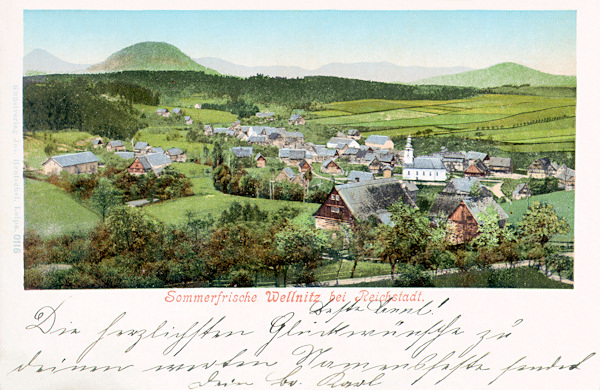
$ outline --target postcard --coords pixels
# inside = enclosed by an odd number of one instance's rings
[[[126,0],[102,5],[67,1],[4,6],[2,33],[2,195],[2,259],[0,274],[0,389],[104,389],[297,388],[456,389],[562,388],[595,389],[600,385],[597,289],[595,180],[597,79],[597,6],[587,2],[458,2],[288,3],[143,3]]]

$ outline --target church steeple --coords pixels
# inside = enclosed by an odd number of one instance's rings
[[[411,144],[411,137],[412,136],[408,135],[406,147],[404,151],[404,164],[412,164],[414,161],[413,148]]]

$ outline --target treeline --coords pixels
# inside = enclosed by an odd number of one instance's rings
[[[201,72],[185,71],[127,71],[121,72],[86,75],[52,75],[47,78],[61,79],[81,78],[94,81],[115,81],[135,84],[149,88],[160,94],[163,103],[196,94],[202,93],[212,97],[228,97],[234,101],[240,99],[256,103],[275,103],[295,108],[309,106],[314,103],[325,103],[363,99],[428,100],[460,99],[474,96],[481,92],[478,88],[431,85],[413,85],[376,82],[325,76],[315,76],[291,79],[258,75],[246,79],[228,76],[210,75]]]
[[[112,139],[125,139],[130,138],[140,129],[147,126],[139,117],[139,113],[132,107],[131,102],[123,100],[111,100],[102,95],[95,85],[83,79],[76,79],[69,81],[49,81],[43,83],[25,83],[23,91],[23,112],[24,130],[29,131],[58,131],[68,129],[76,129],[89,132]]]
[[[234,100],[228,100],[225,104],[221,104],[203,103],[203,109],[211,109],[229,112],[238,116],[245,118],[253,116],[258,112],[259,112],[259,108],[255,105],[247,102],[241,99]]]
[[[94,85],[95,91],[102,94],[106,94],[114,97],[118,97],[127,101],[132,104],[142,104],[154,106],[159,105],[160,101],[159,94],[148,88],[143,87],[131,83],[119,82],[106,82],[100,81]]]

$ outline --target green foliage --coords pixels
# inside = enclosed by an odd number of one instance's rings
[[[101,178],[95,188],[94,188],[92,196],[90,198],[90,202],[93,207],[101,216],[104,223],[106,216],[110,211],[112,209],[121,203],[122,199],[122,192],[115,188],[113,184],[106,178]]]
[[[238,116],[242,118],[247,118],[253,116],[258,112],[259,112],[259,108],[254,104],[253,104],[240,99],[236,100],[232,100],[228,101],[224,104],[215,104],[207,103],[203,104],[203,109],[211,109],[229,112]]]
[[[397,276],[393,283],[393,287],[433,287],[434,285],[431,277],[426,273],[422,267],[410,264],[401,264],[399,268]]]
[[[548,243],[553,236],[560,234],[567,234],[571,229],[565,219],[558,216],[551,204],[543,203],[535,201],[531,206],[518,225],[520,230],[520,236],[522,241],[533,245],[537,244],[543,247]]]

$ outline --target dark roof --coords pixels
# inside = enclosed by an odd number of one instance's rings
[[[255,136],[252,136],[247,139],[247,142],[250,143],[266,142],[267,138],[265,135],[259,135]]]
[[[357,155],[359,151],[359,149],[357,148],[349,148],[342,154],[345,155]]]
[[[450,193],[440,192],[436,197],[429,211],[428,216],[431,218],[436,218],[447,219],[450,215],[460,204],[464,199],[468,197],[468,194],[460,193]]]
[[[148,170],[160,165],[167,165],[171,164],[171,160],[168,155],[158,153],[146,154],[148,155],[139,156],[138,158],[144,169]]]
[[[178,148],[170,148],[172,149],[168,149],[166,153],[172,156],[182,155],[183,153],[182,149]]]
[[[498,213],[499,221],[505,221],[508,219],[508,215],[492,197],[476,197],[478,198],[467,197],[463,201],[478,223],[481,223],[480,215],[487,215],[490,209],[495,211]]]
[[[302,149],[296,149],[283,148],[279,149],[279,157],[282,158],[296,159],[298,160],[307,158],[307,151]]]
[[[330,163],[334,163],[335,165],[339,167],[339,165],[334,161],[336,160],[331,159],[327,159],[322,163],[321,168],[322,170],[327,168],[327,167]]]
[[[385,179],[380,179],[341,185],[335,187],[340,196],[348,207],[355,218],[365,220],[371,215],[377,215],[380,220],[384,220],[383,216],[387,215],[387,208],[400,201],[414,208],[418,208],[397,178],[387,178]]]
[[[287,167],[282,170],[282,172],[283,172],[291,179],[295,178],[296,175],[290,167]]]
[[[97,138],[92,141],[93,145],[99,145],[103,143],[103,142],[101,138]]]
[[[135,158],[135,156],[133,152],[115,152],[114,154],[124,159],[131,159]]]
[[[552,163],[549,158],[545,157],[544,157],[534,161],[530,166],[536,163],[541,165],[543,170],[556,170],[556,168],[555,164]]]
[[[69,154],[53,156],[41,165],[45,165],[48,161],[53,160],[61,166],[65,167],[88,163],[98,162],[100,160],[91,152],[83,152],[79,153]]]
[[[260,153],[259,153],[255,156],[255,160],[257,160],[257,161],[262,157],[264,159],[266,158]]]
[[[251,147],[232,147],[230,150],[236,157],[241,158],[247,157],[251,157],[253,153],[253,148]]]
[[[370,172],[356,171],[351,171],[349,175],[348,176],[348,182],[362,182],[375,179],[374,178],[374,174]]]
[[[474,184],[477,188],[481,188],[481,184],[477,178],[471,177],[465,177],[463,178],[455,178],[450,180],[442,192],[449,193],[458,193],[469,194]]]
[[[418,191],[419,188],[418,187],[415,183],[408,181],[410,182],[404,182],[405,187],[407,191],[411,192]]]
[[[365,143],[370,143],[375,144],[382,145],[390,139],[388,136],[376,135],[371,135],[366,139]]]
[[[352,129],[348,130],[348,135],[350,135],[355,136],[360,134],[360,131],[356,129]]]
[[[493,167],[499,167],[508,168],[511,166],[512,162],[513,161],[509,158],[497,157],[490,157],[490,159],[488,162],[488,166]]]
[[[387,163],[391,163],[395,158],[394,154],[390,153],[386,153],[388,154],[379,154],[378,159],[382,162]]]
[[[141,150],[146,148],[150,146],[149,145],[147,142],[137,141],[134,147],[134,150]]]
[[[445,167],[440,157],[420,156],[416,156],[412,164],[408,163],[404,164],[404,168],[427,169],[441,169],[445,170]]]
[[[112,147],[117,147],[124,146],[122,141],[118,140],[114,140],[107,143]]]
[[[483,173],[487,173],[488,171],[488,169],[486,165],[480,159],[476,159],[465,171],[465,172],[471,168],[472,167],[474,167],[479,171]]]
[[[519,183],[513,192],[513,196],[516,195],[517,195],[522,192],[522,193],[531,194],[529,187],[527,184],[528,183]]]
[[[268,135],[268,139],[270,140],[274,140],[282,136],[281,135],[281,134],[277,132],[272,132],[272,133]]]

